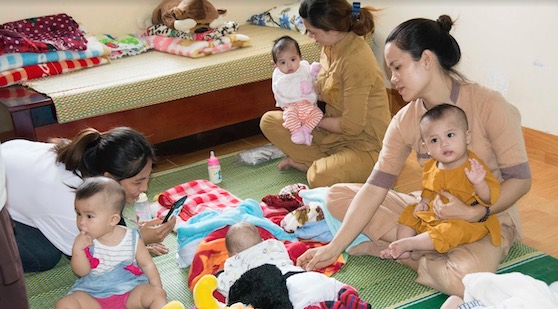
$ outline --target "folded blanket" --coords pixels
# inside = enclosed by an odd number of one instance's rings
[[[145,34],[147,36],[159,36],[179,38],[188,40],[193,41],[206,41],[218,39],[228,34],[232,34],[236,32],[239,27],[237,22],[231,21],[225,21],[224,23],[215,29],[200,33],[185,32],[178,30],[170,28],[163,24],[159,24],[153,25],[147,28]]]
[[[81,51],[86,50],[86,46],[87,40],[76,22],[69,16],[65,14],[51,15],[31,18],[10,22],[0,25],[0,54],[7,53],[32,52],[41,53],[59,50],[68,50]]]
[[[110,58],[115,59],[120,58],[124,56],[131,56],[140,54],[150,49],[150,44],[144,40],[141,36],[133,34],[127,34],[116,38],[108,34],[101,34],[94,37],[110,49]]]
[[[55,51],[44,53],[33,53],[29,52],[21,53],[12,53],[0,55],[0,71],[4,71],[8,70],[37,64],[67,60],[73,60],[90,58],[109,55],[110,49],[105,46],[94,37],[88,37],[87,49],[83,51]]]
[[[246,47],[251,45],[249,37],[241,34],[229,34],[218,39],[203,41],[190,40],[178,38],[174,38],[162,36],[148,36],[144,39],[156,50],[168,53],[191,58],[198,58],[210,55],[224,52],[241,47]]]
[[[24,82],[32,79],[56,75],[67,73],[81,69],[100,65],[109,63],[109,59],[105,57],[94,57],[92,58],[73,60],[66,60],[55,62],[50,62],[41,64],[37,64],[15,69],[0,72],[0,87],[3,87],[18,83]]]

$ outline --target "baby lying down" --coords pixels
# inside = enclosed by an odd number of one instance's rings
[[[225,263],[223,271],[217,275],[218,281],[217,290],[225,296],[229,305],[238,302],[251,305],[256,308],[293,308],[297,309],[310,308],[332,308],[343,302],[345,308],[370,308],[369,304],[360,299],[355,289],[335,279],[318,272],[306,271],[300,267],[293,265],[286,248],[282,242],[274,239],[263,240],[255,226],[247,222],[240,222],[231,226],[226,235],[226,245],[229,256]]]

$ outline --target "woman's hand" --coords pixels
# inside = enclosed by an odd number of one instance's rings
[[[308,250],[298,257],[296,265],[303,268],[307,271],[310,271],[326,267],[334,263],[338,258],[340,254],[333,249],[330,244],[321,247],[313,248]]]
[[[441,220],[454,219],[461,219],[470,222],[478,222],[486,213],[485,207],[472,207],[466,204],[456,197],[449,193],[441,189],[440,194],[448,199],[448,203],[444,204],[439,195],[434,198],[433,205],[434,212],[437,218]]]
[[[157,256],[160,256],[168,253],[169,251],[169,249],[162,243],[152,243],[148,245],[146,245],[146,247],[150,254]]]
[[[172,232],[176,222],[176,217],[173,217],[163,224],[161,219],[157,218],[150,221],[145,222],[140,228],[140,233],[142,234],[142,238],[147,246],[149,251],[156,254],[154,251],[158,252],[158,255],[163,254],[168,252],[168,249],[162,245],[163,241],[170,232]],[[166,250],[159,250],[162,246]]]

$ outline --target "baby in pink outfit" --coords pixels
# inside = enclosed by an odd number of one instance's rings
[[[276,102],[276,106],[283,110],[283,117],[284,121],[283,126],[291,132],[291,140],[296,144],[305,144],[310,146],[312,142],[312,130],[316,127],[323,117],[323,113],[317,105],[317,94],[314,90],[314,83],[317,75],[320,69],[320,63],[312,63],[312,66],[306,61],[301,59],[301,55],[300,48],[296,40],[288,36],[284,36],[276,40],[272,49],[272,54],[275,67],[272,78],[272,88]]]

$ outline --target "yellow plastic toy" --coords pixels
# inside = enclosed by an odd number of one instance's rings
[[[213,293],[217,287],[218,283],[217,279],[214,275],[206,274],[200,278],[194,287],[193,292],[193,296],[195,305],[197,309],[235,309],[254,308],[251,306],[246,306],[241,303],[236,303],[230,306],[226,306],[218,301],[214,298]]]

